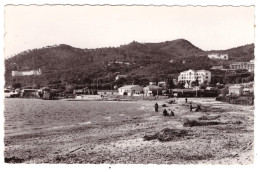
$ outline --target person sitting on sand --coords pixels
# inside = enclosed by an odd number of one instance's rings
[[[165,104],[163,104],[162,107],[167,107],[167,105]]]
[[[202,110],[201,109],[201,108],[199,104],[198,103],[196,110],[197,112]]]
[[[168,116],[168,113],[166,109],[164,109],[163,114],[164,116]]]
[[[192,112],[192,103],[190,102],[189,108],[190,106],[190,112]]]
[[[172,116],[174,116],[174,112],[172,110],[170,114]]]

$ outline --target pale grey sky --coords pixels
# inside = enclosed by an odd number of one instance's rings
[[[113,46],[117,46],[128,43],[134,40],[140,42],[160,42],[182,38],[187,39],[195,45],[204,50],[211,50],[226,49],[242,45],[249,44],[254,42],[254,7],[183,7],[173,6],[175,7],[155,6],[31,6],[5,6],[5,57],[9,57],[25,50],[57,44],[67,44],[75,47],[84,48],[95,48]]]

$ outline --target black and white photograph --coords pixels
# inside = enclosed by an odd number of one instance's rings
[[[255,133],[255,76],[255,6],[211,6],[121,5],[15,5],[9,4],[4,6],[4,83],[3,87],[4,97],[3,123],[4,133],[4,163],[9,164],[150,164],[185,165],[193,164],[230,165],[254,165]]]

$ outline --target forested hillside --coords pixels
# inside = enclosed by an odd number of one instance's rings
[[[89,86],[98,87],[102,89],[108,89],[117,84],[115,81],[115,76],[121,74],[128,75],[124,83],[131,83],[143,85],[147,85],[149,81],[166,80],[178,77],[179,72],[190,69],[205,69],[209,70],[213,65],[227,65],[235,61],[248,61],[254,58],[254,44],[247,45],[227,50],[206,52],[198,48],[188,41],[183,39],[178,40],[170,41],[159,43],[139,43],[134,41],[128,44],[118,47],[114,47],[91,49],[81,49],[72,47],[68,45],[60,45],[50,46],[38,49],[29,50],[16,55],[13,57],[5,60],[5,75],[6,85],[10,85],[14,83],[21,83],[22,86],[30,86],[39,87],[45,85],[52,86],[58,88],[64,88],[69,85],[80,86]],[[42,76],[29,76],[11,77],[11,70],[24,71],[41,68],[43,72]],[[230,61],[211,60],[206,55],[211,52],[229,53]]]

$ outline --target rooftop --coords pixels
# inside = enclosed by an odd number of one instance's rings
[[[126,85],[119,88],[122,89],[130,89],[134,87],[138,87],[136,86],[141,87],[137,85]]]

